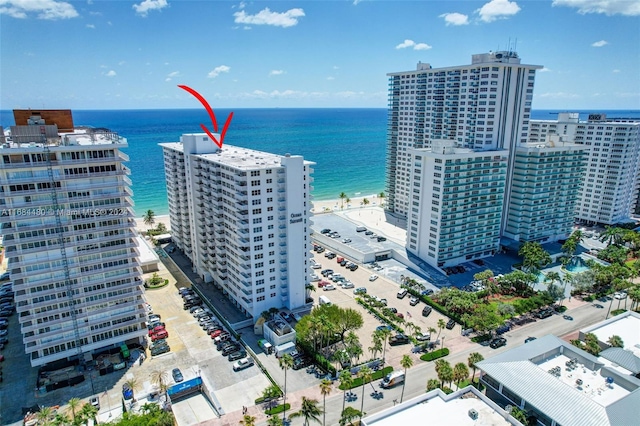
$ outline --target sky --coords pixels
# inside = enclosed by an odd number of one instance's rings
[[[470,64],[472,54],[509,49],[517,51],[523,63],[545,66],[536,75],[533,109],[640,109],[640,0],[541,0],[391,1],[355,0],[311,1],[106,0],[63,1],[59,0],[0,0],[0,109],[29,108],[108,109],[201,108],[201,103],[177,85],[187,85],[201,94],[214,108],[357,107],[386,108],[388,73],[412,70],[420,60],[434,68]]]

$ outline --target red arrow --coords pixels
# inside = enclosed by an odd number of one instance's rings
[[[212,122],[214,132],[218,132],[218,126],[215,114],[206,99],[193,89],[187,86],[183,85],[178,85],[178,87],[188,92],[199,100],[204,107],[207,111]],[[228,117],[223,128],[222,132],[220,134],[220,141],[217,140],[202,122],[200,125],[203,130],[214,142],[219,148],[222,148],[224,138],[233,116],[233,112],[231,112]]]

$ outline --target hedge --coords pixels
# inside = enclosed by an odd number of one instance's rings
[[[361,298],[356,298],[356,301],[366,309],[372,314],[386,320],[387,324],[391,326],[394,330],[400,333],[404,333],[404,329],[397,325],[396,322],[400,319],[394,314],[390,315],[386,315],[385,313],[370,305]]]
[[[424,361],[431,361],[448,355],[449,353],[449,349],[447,348],[442,348],[429,353],[425,353],[419,358]]]
[[[456,314],[449,311],[443,306],[439,304],[434,301],[429,297],[420,293],[412,288],[405,286],[409,293],[433,308],[442,314],[455,321],[459,324],[466,326],[465,322]]]
[[[372,373],[370,382],[382,378],[393,371],[393,367],[389,366]],[[360,377],[356,377],[353,381],[351,385],[348,389],[352,389],[363,385],[363,379]],[[346,388],[341,384],[338,388],[344,391]]]
[[[286,409],[287,411],[291,407],[289,403],[285,403],[287,404],[281,404],[273,408],[265,410],[265,414],[270,415],[272,415],[277,414],[282,412]]]
[[[311,345],[306,342],[301,340],[297,340],[297,344],[302,348],[304,352],[312,357],[314,361],[320,368],[334,376],[336,375],[336,368],[332,365],[330,361],[325,358],[322,354],[314,351]]]

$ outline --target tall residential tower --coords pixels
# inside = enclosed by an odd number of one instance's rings
[[[124,342],[141,343],[147,332],[145,325],[146,315],[132,208],[129,171],[124,164],[129,158],[120,150],[127,147],[127,140],[105,129],[74,129],[70,112],[56,116],[56,111],[29,111],[23,120],[23,112],[15,111],[16,125],[11,127],[11,136],[0,150],[0,188],[1,228],[25,350],[33,367],[64,359],[91,360],[91,354],[105,348],[115,347]]]
[[[311,188],[312,162],[306,161],[300,156],[287,155],[283,156],[227,145],[219,150],[205,133],[183,135],[180,142],[160,144],[163,148],[172,234],[175,243],[189,258],[202,279],[217,286],[249,317],[257,318],[262,312],[273,307],[295,309],[306,305],[306,287],[309,275]]]

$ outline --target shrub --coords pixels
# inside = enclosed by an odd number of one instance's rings
[[[419,358],[424,361],[431,361],[448,355],[449,353],[449,349],[447,348],[442,348],[429,353],[425,353]]]
[[[393,371],[393,367],[388,366],[380,370],[373,372],[370,382],[382,378]],[[352,385],[348,388],[351,389],[362,386],[362,377],[357,377],[353,379]],[[339,386],[340,390],[347,390],[340,386]]]
[[[270,415],[272,415],[277,414],[283,412],[286,408],[286,410],[290,409],[290,405],[291,404],[287,403],[285,405],[281,404],[273,408],[265,410],[265,414]]]
[[[611,315],[614,316],[619,315],[627,311],[624,309],[616,309],[611,312]]]
[[[453,390],[450,388],[446,386],[444,386],[440,389],[446,394],[450,394],[453,393]]]
[[[492,336],[490,335],[492,334],[482,334],[484,335],[474,336],[475,337],[471,338],[471,341],[475,343],[479,343],[490,340]]]

